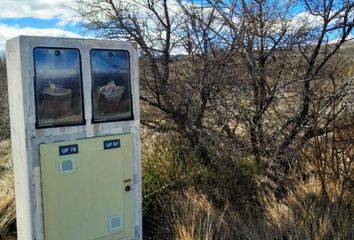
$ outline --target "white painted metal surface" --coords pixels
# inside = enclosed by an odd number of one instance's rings
[[[140,142],[140,120],[137,46],[134,43],[105,40],[79,39],[41,37],[19,36],[6,42],[6,52],[11,130],[12,148],[15,177],[16,208],[18,240],[44,240],[42,210],[38,144],[87,138],[117,134],[132,133],[134,137],[135,180],[133,188],[135,192],[136,240],[142,239],[141,163]],[[84,102],[86,125],[35,129],[36,122],[34,86],[34,69],[33,50],[36,47],[75,48],[80,50],[81,55]],[[125,50],[129,51],[131,62],[131,73],[132,97],[134,120],[117,122],[91,124],[92,115],[90,53],[90,49],[98,49]]]

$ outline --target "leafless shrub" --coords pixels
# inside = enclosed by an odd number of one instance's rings
[[[0,55],[0,114],[1,112],[0,121],[0,140],[3,140],[9,138],[10,136],[9,118],[8,101],[7,87],[6,66],[5,58],[1,53]]]
[[[353,28],[353,4],[349,1],[314,1],[306,0],[303,15],[294,16],[295,9],[299,7],[296,1],[277,2],[272,0],[252,1],[237,1],[208,0],[189,3],[183,1],[173,0],[114,1],[110,0],[77,0],[77,9],[84,19],[87,29],[110,39],[123,39],[135,41],[141,49],[141,99],[144,106],[142,123],[158,131],[177,131],[189,141],[202,162],[209,165],[213,158],[213,150],[210,145],[219,146],[218,138],[224,140],[221,144],[237,144],[238,149],[252,155],[260,166],[287,173],[302,158],[297,152],[300,143],[314,137],[312,104],[322,86],[333,79],[341,85],[337,74],[343,63],[331,61],[343,44],[348,40]],[[339,36],[336,42],[328,36]],[[334,99],[329,97],[327,107]]]

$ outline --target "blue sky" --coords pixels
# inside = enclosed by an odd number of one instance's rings
[[[76,37],[85,36],[85,32],[79,23],[80,19],[75,11],[71,10],[75,5],[73,0],[1,0],[0,21],[0,51],[4,50],[6,40],[19,35],[35,35],[46,36],[69,37]]]
[[[85,31],[80,25],[80,19],[77,14],[73,9],[75,8],[75,0],[1,0],[0,19],[0,51],[4,50],[6,40],[19,35],[35,35],[44,36],[67,37],[87,37],[88,34]],[[293,19],[297,21],[303,22],[301,13],[304,9],[301,4],[292,9],[291,13],[298,16]],[[312,17],[313,18],[308,19],[310,24],[316,24],[316,19]],[[198,1],[194,1],[195,5]]]
[[[28,17],[24,18],[18,18],[20,19],[12,18],[5,18],[0,20],[0,23],[11,26],[17,26],[20,28],[31,27],[44,29],[42,28],[56,28],[61,29],[67,31],[75,32],[79,32],[82,31],[81,27],[77,24],[71,24],[59,25],[60,19],[56,17],[51,19],[40,19]]]

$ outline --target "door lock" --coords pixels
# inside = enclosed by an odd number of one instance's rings
[[[129,185],[125,187],[125,191],[129,192],[131,189],[131,185],[130,187]]]

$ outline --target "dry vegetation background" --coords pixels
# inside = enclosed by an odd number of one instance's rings
[[[77,0],[77,10],[85,20],[83,24],[86,28],[101,37],[136,41],[140,51],[140,81],[141,89],[143,161],[143,205],[144,239],[153,240],[265,239],[294,240],[354,239],[354,43],[346,41],[353,35],[354,19],[354,2],[347,0],[314,0],[292,1],[258,0],[202,0],[198,1],[158,0],[125,1],[120,0]],[[14,230],[14,212],[11,169],[8,140],[3,140],[0,145],[1,188],[0,203],[0,236],[10,235]],[[1,63],[1,139],[9,138],[3,58]],[[304,9],[300,19],[294,12],[300,8]]]
[[[5,57],[2,55],[0,55],[0,111],[1,115],[0,120],[0,239],[10,239],[14,236],[15,228],[15,204],[14,200],[13,177],[13,172],[11,158],[11,150],[9,137],[10,137],[9,121],[8,106],[7,94],[6,73],[6,68]]]

